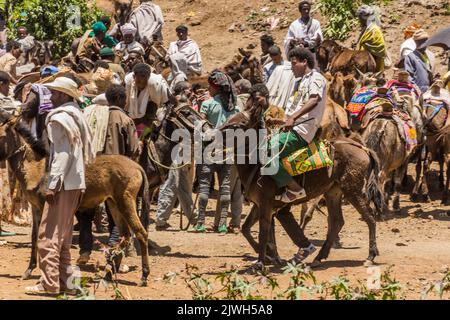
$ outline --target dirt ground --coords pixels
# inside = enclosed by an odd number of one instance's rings
[[[401,211],[398,215],[390,214],[377,225],[377,238],[380,255],[375,261],[383,273],[392,264],[394,277],[403,284],[405,297],[409,299],[418,299],[427,282],[441,279],[440,271],[450,264],[450,218],[447,214],[450,206],[441,206],[436,179],[432,180],[432,197],[429,203],[412,203],[407,192],[411,190],[411,179],[401,198]],[[150,228],[149,237],[161,246],[170,246],[170,251],[162,255],[150,256],[151,272],[147,288],[138,287],[141,271],[140,258],[126,258],[125,262],[133,271],[119,274],[119,287],[126,297],[136,299],[189,299],[193,296],[179,276],[171,284],[163,280],[164,275],[174,272],[182,274],[186,264],[196,265],[209,279],[233,265],[239,266],[239,270],[247,270],[256,258],[256,254],[241,234],[229,234],[222,236],[215,233],[197,234],[179,230],[179,215],[172,215],[170,222],[173,227],[167,231],[155,231],[153,223]],[[291,0],[170,0],[172,1],[154,1],[161,6],[166,20],[166,25],[163,30],[166,43],[175,40],[175,26],[183,22],[190,26],[190,34],[200,45],[206,72],[223,65],[230,60],[239,47],[245,47],[250,43],[259,44],[259,37],[263,32],[252,29],[247,18],[253,9],[257,16],[274,8],[278,10],[274,15],[290,22],[298,16],[297,1]],[[333,250],[321,268],[314,270],[319,281],[327,281],[344,273],[354,284],[358,280],[365,281],[368,277],[367,268],[362,265],[368,254],[368,229],[355,210],[346,204],[343,211],[346,222],[341,233],[343,248]],[[24,294],[24,287],[35,284],[39,276],[39,270],[35,270],[32,280],[20,280],[27,266],[30,253],[30,228],[3,224],[5,230],[18,232],[16,236],[0,239],[0,254],[0,299],[45,299],[45,297],[31,297]],[[450,16],[437,15],[447,0],[429,1],[391,1],[387,7],[382,6],[385,37],[394,61],[397,57],[400,44],[403,39],[401,29],[413,22],[418,22],[431,33],[450,23]],[[320,248],[326,235],[326,216],[316,213],[305,234]],[[277,241],[280,254],[285,259],[290,259],[297,249],[277,223]],[[90,264],[82,268],[82,276],[94,277],[96,263],[103,267],[105,260],[101,251],[94,251]],[[279,281],[281,288],[287,288],[289,279],[279,268],[271,267],[270,271]],[[272,33],[280,45],[287,28],[277,28]],[[97,299],[110,299],[113,295],[113,290],[96,292]],[[108,11],[112,9],[111,0],[97,0],[98,5]],[[77,236],[75,232],[72,260],[74,264],[78,257]],[[444,70],[444,60],[441,50],[436,50],[440,62],[439,69]],[[105,243],[107,234],[96,234],[97,238]],[[357,35],[355,31],[345,44],[354,41]],[[300,207],[296,207],[293,211],[298,219]],[[314,15],[323,23],[323,19],[317,11]],[[235,32],[227,31],[235,23]],[[213,199],[210,203],[211,210],[216,206]],[[245,205],[244,218],[250,207]],[[244,276],[252,278],[251,274],[243,271]],[[257,238],[257,225],[252,233]],[[153,204],[151,217],[155,216]],[[311,256],[306,262],[313,261]]]
[[[154,255],[150,256],[151,272],[147,288],[138,287],[141,271],[139,257],[125,258],[124,262],[133,271],[118,274],[119,288],[126,297],[136,299],[191,299],[192,295],[182,279],[186,264],[195,265],[206,278],[213,279],[218,273],[228,270],[234,265],[249,279],[256,279],[249,270],[257,256],[241,234],[220,235],[215,233],[198,234],[179,230],[179,215],[173,214],[170,221],[172,227],[167,231],[155,231],[153,223],[150,228],[149,237],[163,247],[170,246],[170,251],[162,255]],[[409,200],[408,192],[411,188],[411,178],[401,197],[401,211],[398,215],[388,214],[385,220],[377,223],[377,237],[380,256],[375,259],[382,272],[392,265],[393,276],[405,287],[403,292],[406,299],[419,299],[423,290],[429,282],[442,279],[440,272],[450,264],[450,218],[447,214],[450,207],[440,205],[439,193],[434,186],[430,203],[414,203]],[[368,270],[363,264],[368,253],[368,229],[351,206],[345,204],[344,213],[346,223],[340,235],[343,245],[342,249],[332,249],[330,256],[314,273],[319,281],[329,281],[340,275],[344,275],[355,285],[358,279],[364,282],[369,277]],[[24,287],[35,284],[39,276],[39,270],[35,270],[32,280],[21,280],[21,275],[25,271],[30,253],[30,228],[4,225],[5,230],[17,232],[17,236],[2,238],[8,242],[0,246],[0,299],[45,299],[46,297],[31,297],[24,294]],[[320,248],[326,235],[326,217],[317,211],[305,234]],[[285,259],[290,259],[297,249],[277,223],[277,239],[280,255]],[[95,251],[89,264],[81,269],[83,277],[94,277],[96,265],[104,266],[105,260],[101,251]],[[290,278],[283,274],[279,267],[269,266],[270,273],[279,281],[281,288],[286,289]],[[109,289],[96,292],[97,299],[111,299],[114,295],[113,289]],[[72,259],[74,264],[78,256],[76,231],[72,252]],[[163,280],[164,276],[171,273],[179,273],[172,283]],[[106,243],[106,234],[96,234],[97,238]],[[436,173],[432,172],[432,185],[437,186]],[[210,205],[211,215],[216,202],[211,199]],[[298,218],[300,208],[296,207],[293,211]],[[257,237],[257,224],[253,230],[253,235]],[[262,293],[270,297],[270,292],[262,289]],[[155,206],[151,206],[153,219]],[[245,214],[251,208],[246,205]],[[212,215],[206,221],[212,223]],[[313,257],[309,257],[306,262],[311,262]],[[93,290],[92,283],[89,290]]]

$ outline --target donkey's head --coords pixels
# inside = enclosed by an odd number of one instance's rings
[[[48,152],[43,143],[35,138],[25,124],[21,120],[20,116],[15,116],[0,108],[0,161],[6,160],[26,146],[29,146],[35,152],[38,157],[42,158],[48,155]]]

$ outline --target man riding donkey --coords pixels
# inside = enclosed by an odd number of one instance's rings
[[[286,109],[286,118],[284,124],[284,131],[280,131],[271,138],[269,144],[272,150],[276,145],[280,151],[276,158],[279,162],[278,170],[272,177],[275,181],[278,188],[284,189],[281,195],[278,195],[276,199],[287,204],[294,202],[307,196],[304,188],[295,181],[292,176],[295,170],[286,170],[285,163],[285,158],[289,157],[294,153],[301,149],[305,149],[310,144],[314,142],[318,130],[323,116],[325,106],[326,86],[326,79],[318,72],[314,68],[314,58],[311,52],[305,48],[295,48],[290,51],[289,56],[292,67],[292,71],[295,77],[301,79],[296,82],[293,96],[291,96]],[[313,244],[308,241],[303,234],[302,248],[299,252],[300,261],[316,250]],[[289,213],[290,205],[282,209]]]

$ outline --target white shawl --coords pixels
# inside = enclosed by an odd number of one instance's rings
[[[269,100],[270,104],[281,108],[285,110],[289,99],[294,88],[295,83],[295,79],[294,75],[292,71],[290,62],[285,62],[284,64],[276,67],[272,74],[267,83],[267,87],[269,90],[270,97]]]
[[[125,78],[127,97],[127,103],[126,110],[132,119],[138,119],[145,116],[149,100],[155,103],[159,107],[168,101],[168,95],[169,87],[165,79],[160,75],[154,74],[152,73],[145,88],[138,94],[138,90],[134,78],[134,73],[129,73]]]
[[[83,158],[85,165],[93,162],[96,156],[91,140],[91,133],[88,125],[81,111],[76,103],[70,102],[54,109],[47,115],[46,122],[46,128],[50,121],[56,121],[65,129],[70,140],[73,145],[77,145],[81,144],[83,147]],[[69,120],[67,117],[61,117],[62,114],[69,116]],[[64,118],[68,120],[64,122]],[[54,117],[55,115],[59,116]]]
[[[104,105],[98,105],[94,104],[89,106],[88,106],[83,110],[83,114],[87,122],[92,134],[92,143],[96,154],[103,152],[106,140],[107,131],[109,118],[109,107]]]

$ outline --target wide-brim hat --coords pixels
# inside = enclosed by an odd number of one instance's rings
[[[66,77],[58,77],[52,82],[43,85],[52,90],[58,91],[66,94],[78,101],[81,101],[81,94],[76,83],[71,79]]]

